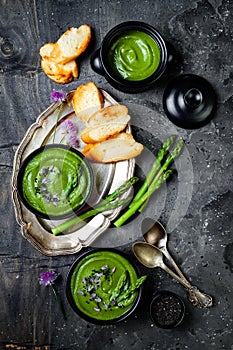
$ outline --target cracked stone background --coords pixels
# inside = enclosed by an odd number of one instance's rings
[[[233,99],[233,1],[221,0],[199,1],[177,0],[121,1],[27,0],[0,0],[1,9],[0,20],[0,161],[1,183],[0,269],[2,278],[0,292],[0,349],[10,348],[25,349],[72,349],[107,350],[111,349],[156,350],[210,350],[233,349],[232,319],[233,311],[232,293],[233,251],[232,205],[233,199],[233,127],[232,121]],[[188,300],[185,290],[161,269],[149,270],[136,263],[142,273],[148,274],[142,301],[134,314],[122,323],[110,326],[97,326],[89,324],[76,316],[69,306],[65,296],[65,277],[77,255],[50,257],[43,256],[23,238],[15,217],[11,196],[11,177],[15,152],[27,129],[50,104],[50,94],[53,88],[61,88],[46,77],[40,68],[39,49],[46,42],[55,41],[69,26],[78,26],[83,23],[89,23],[93,29],[93,44],[80,61],[80,77],[63,88],[67,91],[74,89],[80,84],[93,81],[100,87],[105,89],[118,101],[129,104],[135,111],[132,115],[133,132],[150,152],[156,152],[160,135],[174,129],[186,142],[186,155],[175,163],[179,175],[160,191],[159,198],[154,197],[148,215],[157,215],[160,221],[169,228],[169,250],[185,274],[192,283],[213,296],[214,307],[202,310],[196,309]],[[134,95],[125,94],[114,89],[100,76],[93,72],[90,66],[90,54],[99,47],[105,34],[115,25],[126,20],[139,20],[149,23],[158,29],[175,50],[175,59],[157,85],[145,92]],[[212,121],[202,129],[186,130],[176,127],[169,122],[163,112],[162,99],[164,89],[171,78],[182,73],[200,74],[211,83],[217,93],[217,110]],[[178,294],[185,302],[186,312],[184,321],[178,328],[171,330],[162,330],[154,326],[149,316],[149,304],[157,290],[168,289]],[[56,287],[64,305],[67,316],[65,323],[60,316],[51,291],[39,286],[38,279],[40,273],[50,268],[61,273]],[[118,235],[132,235],[132,239],[125,238],[118,248],[132,257],[131,247],[133,239],[140,239],[140,216],[118,231]],[[169,220],[174,210],[174,204],[178,195],[181,188],[180,211],[186,205],[183,216],[176,215],[177,221],[169,226]],[[136,170],[139,174],[143,159],[139,159]],[[158,209],[160,199],[164,206]]]

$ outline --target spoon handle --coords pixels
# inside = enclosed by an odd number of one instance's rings
[[[163,263],[162,264],[161,262],[160,267],[163,269],[175,279],[179,282],[187,289],[191,288],[190,287],[189,283],[188,283],[181,278],[169,268]]]
[[[180,277],[180,278],[184,280],[190,288],[192,287],[190,283],[183,274],[179,267],[178,267],[176,263],[172,257],[169,252],[166,248],[167,247],[162,247],[160,248],[159,248],[167,259],[173,266],[176,271]]]
[[[189,294],[189,299],[193,304],[195,306],[199,308],[204,308],[213,306],[213,298],[209,295],[202,292],[195,286],[191,286],[190,288],[187,288],[188,296]]]
[[[160,249],[165,256],[171,264],[172,264],[179,276],[186,285],[186,288],[189,296],[189,300],[193,303],[193,305],[199,308],[203,308],[210,307],[213,305],[213,300],[211,296],[207,294],[202,292],[195,286],[194,286],[188,281],[179,268],[166,248],[160,248]]]

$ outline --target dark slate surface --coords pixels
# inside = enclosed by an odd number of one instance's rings
[[[233,79],[232,64],[233,60],[232,1],[227,0],[193,1],[121,1],[32,1],[2,0],[0,20],[0,50],[1,126],[0,130],[1,210],[0,268],[1,272],[0,305],[0,348],[35,349],[137,349],[191,350],[201,349],[232,350],[232,282],[233,260],[232,218],[233,185],[232,181],[233,163],[232,138]],[[173,256],[192,283],[213,296],[215,301],[212,308],[201,310],[195,308],[187,299],[185,289],[159,269],[150,271],[137,264],[142,273],[148,273],[143,299],[135,314],[121,324],[109,326],[93,326],[78,318],[71,309],[65,297],[65,277],[76,256],[47,257],[42,255],[23,238],[15,218],[10,189],[14,154],[27,129],[50,103],[50,94],[53,88],[61,88],[46,77],[40,68],[39,49],[44,43],[56,40],[68,27],[81,25],[86,22],[94,28],[92,45],[80,60],[80,78],[63,88],[67,91],[74,89],[80,84],[92,81],[109,92],[119,101],[130,103],[135,110],[134,130],[139,140],[143,142],[148,150],[155,151],[160,133],[157,117],[162,118],[161,133],[175,129],[186,141],[186,152],[176,164],[179,176],[175,179],[155,197],[150,209],[169,229],[169,248]],[[98,48],[106,32],[117,24],[127,20],[142,20],[155,26],[176,49],[175,61],[156,87],[140,94],[128,95],[115,90],[103,78],[92,71],[89,62],[91,53]],[[195,130],[183,130],[175,127],[165,118],[162,107],[162,94],[168,80],[179,73],[192,73],[201,75],[212,84],[217,94],[217,109],[214,119],[205,127]],[[186,306],[185,320],[178,328],[171,330],[162,330],[154,326],[149,316],[149,303],[156,291],[167,288],[181,296]],[[61,318],[51,291],[38,285],[38,275],[50,267],[61,274],[56,287],[63,302],[67,316],[66,323]],[[131,248],[132,240],[140,236],[140,217],[118,231],[124,235],[131,235],[120,248],[132,257]],[[160,211],[156,205],[159,198],[163,205]],[[135,103],[141,106],[137,110]]]

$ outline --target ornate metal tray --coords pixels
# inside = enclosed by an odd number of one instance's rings
[[[61,130],[60,125],[63,120],[70,119],[75,123],[80,133],[85,126],[76,116],[73,109],[72,104],[68,103],[63,107],[59,122],[56,128],[57,120],[58,111],[59,107],[57,103],[54,103],[43,112],[29,128],[26,133],[16,152],[14,159],[12,181],[12,195],[17,223],[21,226],[21,234],[39,251],[45,255],[52,256],[73,254],[81,250],[83,247],[88,246],[107,229],[120,212],[120,208],[97,215],[87,223],[83,223],[68,233],[58,236],[54,236],[51,232],[51,227],[55,226],[58,222],[49,220],[42,219],[33,214],[23,205],[18,196],[16,186],[17,175],[22,161],[35,149],[43,145],[51,143],[55,128],[56,130],[56,140],[62,140]],[[134,172],[135,163],[134,158],[126,161],[118,162],[114,164],[102,164],[92,163],[93,170],[96,178],[96,187],[91,199],[91,204],[93,205],[98,202],[101,198],[115,189],[126,180],[130,178]],[[101,90],[105,100],[105,106],[118,103],[105,91]],[[73,90],[68,95],[68,101],[72,98]],[[79,149],[81,152],[84,146],[81,142]],[[131,132],[130,126],[128,125],[126,132]],[[129,190],[125,195],[129,196]],[[63,222],[60,219],[59,223]]]

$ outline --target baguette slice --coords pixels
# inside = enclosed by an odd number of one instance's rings
[[[88,127],[83,130],[80,136],[84,143],[94,143],[103,141],[114,135],[119,133],[125,129],[128,122],[129,122],[130,118],[127,107],[120,105],[114,105],[107,107],[103,108],[92,115],[88,121]]]
[[[77,28],[70,28],[63,34],[61,36],[55,44],[50,56],[52,60],[53,60],[57,63],[62,63],[64,64],[70,61],[75,59],[83,53],[86,49],[90,42],[91,38],[91,29],[89,25],[85,24]]]
[[[58,75],[66,75],[68,76],[72,74],[73,78],[77,78],[79,73],[77,64],[75,60],[73,60],[63,65],[64,64],[59,64],[49,60],[50,59],[42,59],[41,62],[41,66],[44,71],[46,74],[51,76]]]
[[[119,133],[119,134],[103,142],[97,143],[92,146],[88,145],[89,149],[84,150],[85,156],[90,160],[95,162],[104,163],[109,163],[121,161],[128,159],[133,158],[137,156],[141,153],[143,149],[143,145],[135,141],[131,134],[123,133]]]
[[[82,122],[87,123],[91,115],[95,112],[100,109],[104,102],[104,99],[100,91],[97,87],[93,82],[89,82],[89,83],[81,85],[75,90],[73,97],[73,107],[77,116]]]

